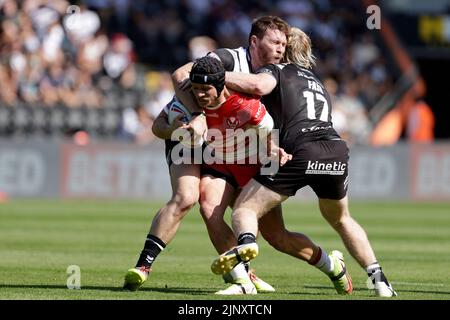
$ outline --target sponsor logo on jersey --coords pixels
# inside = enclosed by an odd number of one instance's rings
[[[312,76],[307,74],[307,73],[301,71],[297,71],[297,76],[313,80],[315,81],[316,80],[315,77]]]
[[[347,165],[346,163],[338,162],[332,162],[327,163],[318,161],[313,161],[309,160],[308,163],[307,168],[305,172],[307,174],[317,174],[338,175],[343,175],[345,171]]]
[[[332,126],[330,125],[328,126],[314,126],[307,128],[302,128],[302,132],[312,132],[322,130],[327,130],[332,128]]]
[[[255,118],[258,119],[260,118],[261,114],[264,110],[263,106],[264,106],[260,101],[259,104],[258,109],[255,115]]]
[[[235,117],[231,117],[226,120],[227,122],[228,127],[232,129],[236,129],[237,128],[239,124],[239,120]]]

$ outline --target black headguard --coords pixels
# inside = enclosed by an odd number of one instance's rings
[[[194,64],[190,73],[190,79],[192,83],[209,84],[215,87],[219,96],[224,88],[225,82],[225,69],[222,62],[214,57],[206,56],[196,60]]]

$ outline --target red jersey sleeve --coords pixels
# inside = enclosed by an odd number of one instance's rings
[[[265,106],[261,103],[260,99],[253,96],[240,94],[237,96],[239,103],[239,110],[237,113],[242,125],[246,124],[251,125],[258,125],[262,120],[266,114],[266,110]],[[244,120],[246,121],[241,121]]]
[[[251,112],[251,119],[249,122],[250,125],[257,125],[261,123],[267,112],[265,107],[263,103],[258,99],[252,98],[251,105],[252,103]]]

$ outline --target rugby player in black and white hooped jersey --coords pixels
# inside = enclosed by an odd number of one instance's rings
[[[204,115],[198,112],[199,108],[193,96],[189,90],[184,90],[189,83],[189,73],[193,63],[189,63],[175,71],[173,75],[175,86],[176,99],[180,101],[190,110],[196,111],[196,116],[189,124],[185,124],[177,119],[170,125],[167,120],[167,108],[161,112],[154,122],[152,130],[156,136],[166,140],[166,153],[172,185],[173,193],[169,202],[158,211],[153,220],[142,251],[134,268],[129,269],[125,276],[124,288],[131,290],[137,290],[147,279],[153,263],[159,254],[174,237],[182,219],[198,200],[200,196],[207,201],[200,201],[202,215],[206,223],[209,235],[216,249],[220,253],[224,252],[223,248],[230,248],[237,243],[232,231],[222,218],[226,207],[222,209],[220,205],[223,194],[213,187],[224,188],[222,180],[209,175],[205,176],[200,186],[200,166],[196,164],[185,164],[175,165],[170,156],[177,142],[170,140],[173,132],[178,128],[192,130],[195,136],[204,136],[207,127]],[[249,72],[269,63],[278,63],[283,55],[287,41],[286,36],[289,30],[289,25],[278,17],[269,16],[260,18],[254,21],[249,39],[250,43],[249,48],[240,48],[235,50],[219,49],[212,54],[224,61],[227,70],[232,70]],[[272,286],[250,273],[251,280],[260,292],[274,291]],[[226,282],[234,282],[236,277],[232,274],[224,277]],[[246,268],[241,264],[238,269],[242,270]]]
[[[331,105],[329,96],[322,84],[310,70],[314,64],[309,37],[301,29],[291,28],[285,55],[285,63],[268,65],[257,71],[258,74],[226,73],[227,87],[252,94],[265,95],[263,100],[274,121],[274,127],[280,129],[280,147],[292,155],[292,159],[275,174],[271,176],[258,175],[245,186],[236,201],[232,216],[232,226],[239,245],[218,258],[212,265],[218,268],[225,264],[229,265],[235,261],[248,260],[258,253],[256,238],[259,226],[270,208],[279,204],[308,184],[317,195],[321,213],[331,226],[337,231],[349,252],[366,271],[378,297],[392,297],[397,295],[385,276],[376,258],[364,229],[350,216],[347,197],[349,152],[346,142],[342,140],[333,127],[331,120]],[[345,273],[343,273],[333,278],[337,280],[340,276],[345,286]]]

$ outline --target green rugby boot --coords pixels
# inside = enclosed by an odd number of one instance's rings
[[[329,276],[338,294],[345,295],[351,294],[353,289],[352,280],[346,269],[344,261],[343,255],[340,251],[334,250],[329,255],[330,259],[334,262],[334,267],[333,271],[329,275]]]
[[[250,260],[256,257],[259,252],[258,244],[254,242],[252,243],[240,245],[235,247],[229,251],[222,254],[212,262],[211,269],[214,274],[222,275],[229,272],[239,263],[243,261],[245,262]]]
[[[124,283],[123,288],[124,289],[131,291],[135,291],[139,289],[148,278],[148,276],[151,270],[151,268],[142,266],[143,267],[133,268],[129,269],[126,274]]]

